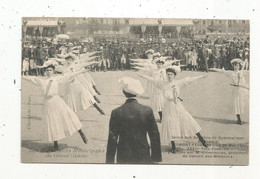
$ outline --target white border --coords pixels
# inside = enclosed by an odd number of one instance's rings
[[[99,0],[92,1],[74,0],[70,1],[66,0],[57,0],[53,1],[49,0],[24,0],[20,1],[11,0],[0,2],[0,32],[1,36],[0,43],[0,55],[1,61],[0,70],[1,86],[0,97],[1,101],[0,106],[0,178],[55,178],[69,178],[88,177],[92,179],[97,178],[102,178],[106,179],[113,178],[151,178],[215,178],[233,178],[237,179],[244,178],[257,179],[259,175],[258,169],[260,165],[259,160],[260,143],[259,122],[259,100],[258,69],[260,60],[258,51],[259,47],[257,43],[259,39],[259,1],[247,0],[187,0],[163,0],[159,1],[151,0],[130,0],[126,1],[120,0],[111,1]],[[20,83],[21,47],[20,43],[21,37],[21,18],[26,16],[77,17],[154,17],[188,18],[205,18],[228,19],[250,19],[251,23],[251,71],[250,128],[250,166],[239,167],[217,166],[189,166],[185,165],[141,166],[97,165],[75,164],[20,164]],[[16,84],[13,83],[15,78]]]

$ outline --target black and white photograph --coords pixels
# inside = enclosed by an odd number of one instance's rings
[[[259,79],[260,55],[259,51],[260,27],[260,1],[252,0],[141,0],[44,0],[2,0],[0,4],[0,55],[1,59],[0,72],[1,83],[0,96],[0,178],[7,179],[54,179],[88,178],[93,179],[233,179],[259,179],[260,158]]]
[[[250,19],[198,19],[176,18],[112,18],[72,17],[22,17],[21,22],[22,30],[21,55],[21,163],[77,163],[100,164],[164,164],[249,165],[249,128],[250,120],[249,116],[250,66]]]

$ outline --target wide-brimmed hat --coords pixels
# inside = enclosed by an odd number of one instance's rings
[[[177,74],[177,73],[181,72],[181,70],[179,66],[173,65],[174,66],[170,66],[166,68],[166,72],[172,72]]]
[[[154,54],[154,50],[152,49],[150,49],[145,52],[146,55],[150,53],[150,54]]]
[[[230,62],[233,66],[233,64],[237,64],[237,63],[241,65],[243,64],[243,61],[241,59],[237,58],[234,59],[230,61],[232,62]]]

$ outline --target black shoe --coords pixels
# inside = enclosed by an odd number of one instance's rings
[[[101,103],[101,101],[95,96],[93,96],[95,100],[99,103]]]
[[[171,148],[170,152],[171,150],[171,153],[176,153],[176,146],[174,141],[171,141],[172,150]]]
[[[85,135],[84,134],[81,136],[84,143],[87,144],[88,141]]]
[[[208,146],[205,140],[200,142],[202,143],[202,145],[207,148]]]
[[[84,143],[87,144],[87,139],[85,135],[81,129],[78,131]]]
[[[239,121],[238,119],[237,123],[238,125],[242,125],[242,121]]]
[[[54,145],[53,152],[56,151],[60,150],[59,149],[57,141],[54,141]]]
[[[98,89],[97,89],[95,85],[92,86],[95,91],[98,95],[102,95],[101,94]]]
[[[100,110],[100,112],[102,115],[106,115],[105,114],[103,110]]]
[[[175,150],[173,149],[169,150],[172,151],[170,152],[175,154],[176,152],[176,148]]]

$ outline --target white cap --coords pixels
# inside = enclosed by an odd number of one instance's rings
[[[121,86],[124,91],[131,94],[136,95],[141,95],[144,91],[144,90],[139,80],[137,80],[131,77],[122,77],[118,82]]]

